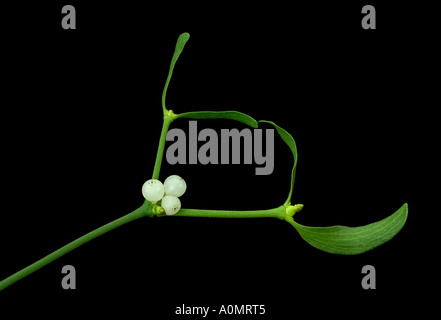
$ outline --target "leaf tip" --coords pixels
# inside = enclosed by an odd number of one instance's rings
[[[178,47],[180,51],[182,51],[184,46],[189,39],[190,38],[190,34],[185,32],[180,35],[177,42],[177,47]]]
[[[185,32],[181,34],[180,37],[181,38],[186,41],[188,41],[188,40],[190,36],[190,34],[186,32]]]
[[[403,207],[404,207],[405,214],[406,218],[405,218],[407,221],[408,211],[408,203],[404,203]]]

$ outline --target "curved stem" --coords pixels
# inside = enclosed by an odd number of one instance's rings
[[[285,219],[286,211],[286,206],[281,206],[276,208],[264,210],[238,211],[217,210],[185,209],[180,209],[178,213],[173,216],[196,217],[221,218],[277,218],[283,220]]]
[[[23,269],[19,271],[0,282],[0,291],[1,291],[19,280],[29,275],[64,255],[86,243],[108,232],[129,222],[145,216],[149,217],[153,217],[153,214],[151,210],[151,205],[149,202],[145,201],[141,207],[126,215],[102,226],[92,231],[73,241]]]

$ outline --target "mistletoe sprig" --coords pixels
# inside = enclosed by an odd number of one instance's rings
[[[276,218],[286,221],[293,226],[304,240],[317,249],[334,254],[351,255],[363,253],[383,244],[393,238],[403,227],[407,218],[408,208],[406,202],[394,213],[383,220],[360,227],[335,226],[321,227],[304,226],[294,221],[294,215],[303,208],[302,204],[291,205],[291,200],[295,178],[298,155],[294,139],[286,130],[280,127],[273,122],[264,120],[257,121],[248,115],[237,111],[202,111],[177,114],[166,108],[165,100],[168,86],[172,76],[175,65],[190,36],[187,32],[179,35],[162,96],[163,124],[155,163],[152,178],[144,184],[142,191],[146,200],[139,208],[124,216],[100,227],[71,242],[0,282],[0,291],[91,240],[127,223],[143,217],[152,218],[158,216],[189,217],[234,218]],[[286,200],[281,206],[270,209],[245,211],[206,210],[181,208],[181,204],[178,198],[186,189],[185,181],[177,176],[170,176],[163,184],[158,180],[161,167],[167,133],[171,123],[179,118],[198,119],[229,119],[241,122],[253,128],[257,128],[260,122],[272,125],[291,151],[294,159],[292,168],[290,189]]]

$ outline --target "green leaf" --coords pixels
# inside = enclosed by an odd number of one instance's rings
[[[408,214],[408,206],[406,202],[404,205],[393,214],[383,220],[363,226],[357,227],[336,226],[324,227],[314,227],[304,226],[294,221],[293,217],[286,217],[287,221],[296,228],[302,238],[311,245],[320,250],[335,254],[352,255],[363,253],[383,244],[393,238],[401,229],[404,225]]]
[[[164,114],[167,112],[166,105],[165,107],[165,102],[166,94],[170,80],[171,79],[174,67],[180,55],[183,50],[186,43],[189,39],[190,35],[187,33],[182,33],[179,37],[177,41],[174,53],[171,62],[169,70],[169,73],[165,84],[162,96],[162,106]]]
[[[291,184],[289,194],[287,199],[285,203],[285,205],[289,205],[291,200],[295,179],[296,169],[298,156],[297,153],[297,149],[295,141],[291,135],[285,130],[277,125],[273,122],[264,120],[260,120],[259,122],[266,123],[268,123],[274,126],[279,135],[282,139],[288,146],[290,149],[292,153],[294,158],[294,162],[292,171],[291,176]]]
[[[256,120],[246,114],[240,112],[234,111],[202,111],[198,112],[191,112],[183,113],[175,115],[175,118],[179,118],[202,119],[229,119],[241,122],[253,128],[257,128],[258,124]]]

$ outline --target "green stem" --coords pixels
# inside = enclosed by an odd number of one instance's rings
[[[173,120],[172,112],[171,110],[167,112],[171,114],[164,114],[163,123],[160,139],[158,147],[157,153],[152,179],[158,179],[161,167],[162,161],[165,145],[167,133],[170,125]]]
[[[281,206],[276,208],[264,210],[240,211],[213,210],[189,209],[182,209],[174,216],[195,217],[223,218],[277,218],[283,220],[285,219],[286,211],[286,206]]]
[[[93,239],[127,223],[145,216],[149,217],[153,217],[153,214],[151,210],[151,205],[149,202],[145,201],[141,207],[126,215],[102,226],[88,233],[64,246],[48,255],[25,268],[19,271],[0,282],[0,291],[1,291],[19,280],[27,276],[59,258]]]

